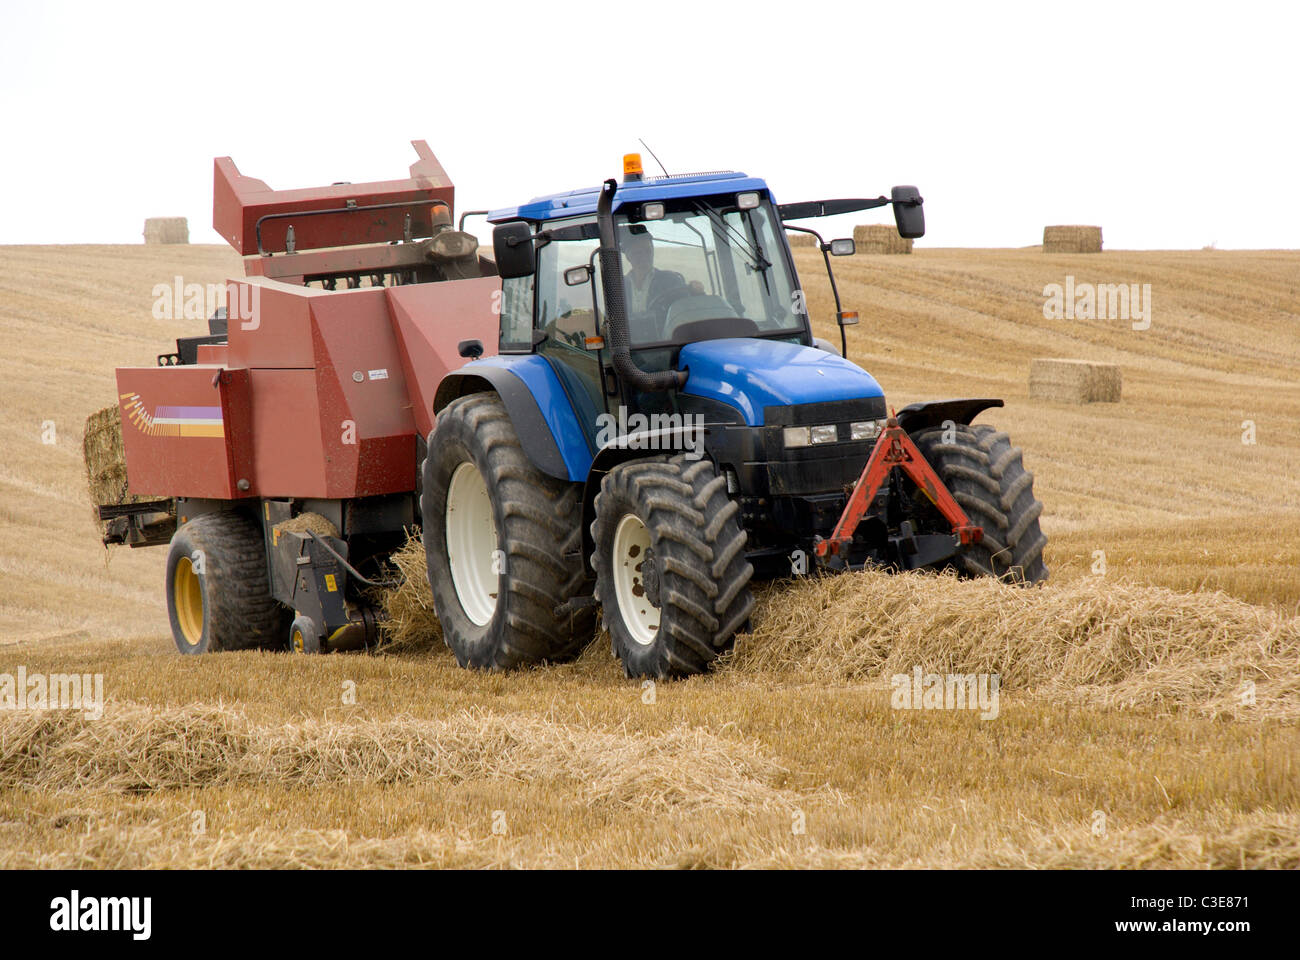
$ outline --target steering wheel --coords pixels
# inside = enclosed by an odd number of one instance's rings
[[[692,294],[691,289],[684,282],[661,291],[648,301],[643,315],[654,323],[657,329],[656,335],[650,339],[657,340],[666,339],[668,334],[668,315],[672,305]]]
[[[692,293],[689,288],[684,282],[661,291],[647,303],[646,312],[666,317],[668,308],[674,303]]]

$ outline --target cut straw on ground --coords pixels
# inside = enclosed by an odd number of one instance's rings
[[[633,865],[691,869],[978,868],[1091,869],[1300,869],[1300,816],[1254,812],[1219,824],[1195,826],[1167,818],[1095,836],[1087,828],[1032,834],[1022,843],[1005,842],[962,854],[944,847],[904,854],[879,847],[835,848],[776,829],[695,842],[670,836],[638,852]],[[500,868],[573,866],[583,853],[569,844],[543,843],[532,837],[497,837],[450,829],[417,829],[395,836],[363,837],[340,830],[263,827],[241,834],[193,835],[188,818],[139,823],[128,817],[83,811],[69,825],[77,830],[46,851],[6,845],[0,852],[0,868],[55,869],[83,868],[156,869]]]
[[[814,683],[885,681],[919,667],[926,673],[999,674],[1003,690],[1119,708],[1176,708],[1239,719],[1300,719],[1300,620],[1214,592],[1189,593],[1097,578],[1032,588],[933,574],[864,572],[758,586],[753,633],[741,637],[721,668],[724,673],[767,675]],[[406,650],[440,642],[421,546],[415,537],[395,558],[407,582],[384,597],[394,643]]]
[[[437,722],[412,718],[323,720],[313,718],[278,726],[254,723],[236,708],[218,704],[163,708],[128,702],[108,702],[102,717],[90,720],[69,712],[8,712],[0,715],[0,789],[81,790],[140,793],[231,785],[279,784],[296,787],[320,787],[345,783],[392,784],[565,780],[580,785],[586,802],[654,810],[668,808],[761,808],[788,803],[793,795],[778,786],[785,771],[751,743],[721,738],[704,730],[680,726],[656,735],[566,724],[539,717],[463,710]]]
[[[1300,718],[1300,622],[1217,593],[1181,593],[1161,588],[1096,579],[1029,589],[987,581],[928,574],[890,575],[872,572],[770,586],[760,600],[753,634],[739,642],[727,670],[796,674],[815,682],[866,680],[908,673],[918,666],[925,672],[1000,674],[1002,689],[1123,708],[1153,706],[1186,708],[1213,716]]]

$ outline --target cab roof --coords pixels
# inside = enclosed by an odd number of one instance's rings
[[[622,205],[731,192],[760,191],[769,192],[765,181],[740,172],[724,171],[671,176],[647,177],[641,180],[620,182],[613,201],[615,211]],[[590,187],[535,198],[521,205],[496,209],[489,213],[488,220],[493,223],[522,219],[537,222],[595,212],[601,187]]]

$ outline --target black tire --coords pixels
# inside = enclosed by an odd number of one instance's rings
[[[429,580],[444,638],[461,667],[507,669],[544,662],[559,662],[576,657],[595,635],[596,612],[592,604],[570,604],[585,591],[587,581],[581,560],[581,486],[543,474],[529,460],[501,400],[493,393],[478,393],[455,400],[440,413],[428,441],[429,454],[422,467],[422,522]],[[495,603],[487,623],[479,624],[467,613],[454,581],[448,553],[447,502],[453,474],[464,463],[474,464],[486,487],[503,568],[497,572]]]
[[[309,617],[302,615],[298,615],[291,624],[289,638],[289,648],[291,652],[302,654],[320,654],[323,649],[320,632],[314,621]]]
[[[680,456],[644,458],[617,466],[606,475],[595,503],[595,518],[591,530],[595,548],[591,560],[597,576],[596,590],[615,655],[622,661],[628,676],[678,677],[701,673],[722,653],[733,645],[735,636],[745,625],[754,607],[749,585],[754,570],[745,555],[746,534],[738,522],[739,506],[727,495],[726,482],[707,458],[695,461]],[[636,517],[649,535],[649,552],[637,563],[615,556],[615,538],[620,523],[628,516]],[[619,605],[616,569],[629,565],[633,596],[646,599],[659,616],[642,611],[640,634],[653,640],[637,640],[638,628],[630,625]],[[636,623],[637,610],[628,614]]]
[[[987,425],[957,425],[946,438],[943,426],[920,431],[911,437],[958,503],[984,532],[982,543],[968,548],[953,561],[958,570],[972,576],[991,576],[1005,581],[1031,584],[1045,581],[1049,575],[1042,556],[1048,540],[1039,527],[1042,504],[1033,494],[1033,475],[1023,468],[1021,448],[1012,446],[1007,434]]]
[[[259,648],[281,648],[285,645],[291,612],[271,597],[263,535],[255,521],[233,511],[202,515],[182,525],[172,538],[166,565],[165,590],[170,624],[176,645],[181,654],[194,655],[210,652]]]

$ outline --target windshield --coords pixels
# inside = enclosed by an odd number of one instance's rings
[[[801,331],[805,322],[790,270],[781,249],[772,207],[766,200],[753,209],[739,210],[733,196],[682,200],[670,203],[663,219],[635,222],[618,218],[619,243],[623,258],[625,295],[632,346],[668,342],[685,342],[719,336],[737,337]]]

